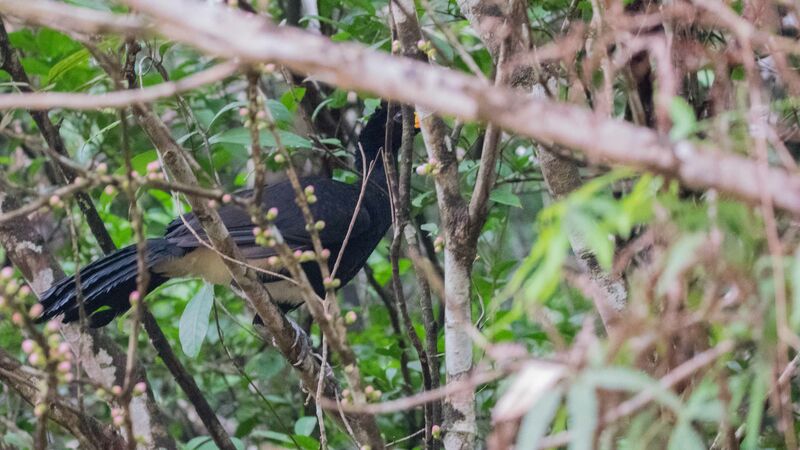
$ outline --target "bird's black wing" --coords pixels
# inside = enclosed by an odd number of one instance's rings
[[[303,187],[314,186],[317,201],[309,206],[315,221],[324,221],[325,227],[319,232],[321,243],[325,247],[337,252],[345,236],[356,208],[360,186],[347,184],[323,177],[309,177],[301,180]],[[278,215],[274,222],[287,245],[294,250],[309,250],[313,247],[302,212],[296,204],[294,191],[289,182],[285,181],[265,188],[262,194],[262,205],[264,213],[273,207],[278,208]],[[248,259],[258,259],[275,255],[275,250],[256,244],[253,232],[254,225],[248,213],[243,209],[234,205],[224,205],[219,209],[219,213],[231,236]],[[170,241],[183,248],[195,248],[200,245],[197,238],[205,239],[206,235],[193,212],[178,218],[168,225],[165,237]],[[362,206],[356,215],[351,236],[351,244],[370,229],[372,220],[367,209]]]

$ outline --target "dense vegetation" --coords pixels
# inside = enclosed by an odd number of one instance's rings
[[[796,367],[800,341],[800,175],[797,164],[798,6],[770,1],[614,2],[555,0],[528,2],[322,0],[211,4],[188,2],[71,0],[56,3],[0,1],[4,31],[0,32],[0,239],[8,268],[0,276],[0,448],[110,448],[127,442],[147,448],[354,448],[390,444],[398,448],[727,448],[798,448]],[[188,279],[170,281],[79,347],[78,330],[33,324],[36,297],[62,270],[68,274],[113,249],[162,233],[193,198],[213,212],[260,178],[271,184],[285,178],[291,166],[300,175],[320,174],[352,184],[356,135],[383,98],[416,104],[423,132],[412,137],[413,107],[401,107],[407,141],[391,171],[396,223],[357,278],[323,302],[337,302],[323,316],[304,307],[288,315],[307,333],[323,369],[294,365],[264,327],[253,325],[255,295]],[[215,436],[197,405],[198,393],[187,394],[175,378],[180,371],[192,377],[224,429]],[[389,64],[384,78],[360,79],[347,70],[381,73],[377,52],[419,61],[400,77]],[[303,377],[338,382],[341,412]],[[198,185],[188,186],[164,143],[181,148]],[[333,52],[355,42],[360,59],[328,63]],[[304,35],[282,35],[278,26],[249,27],[261,20],[306,30]],[[313,48],[297,36],[317,40],[317,33],[335,43]],[[363,411],[369,419],[343,425],[341,417]],[[440,80],[441,98],[430,93],[426,75]],[[456,71],[477,83],[462,90]],[[154,123],[165,124],[169,136],[159,140]],[[373,419],[381,435],[365,442]],[[427,73],[421,62],[452,70]],[[100,95],[109,91],[129,95],[121,100]],[[169,82],[174,90],[146,97]],[[204,81],[178,84],[206,72]],[[281,54],[279,46],[308,53]],[[126,371],[126,357],[141,369]],[[169,346],[177,357],[164,364]],[[70,7],[95,10],[97,18]]]

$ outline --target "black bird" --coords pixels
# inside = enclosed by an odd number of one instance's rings
[[[388,229],[392,222],[391,206],[382,158],[387,132],[387,108],[384,103],[373,114],[361,131],[358,141],[363,151],[367,167],[374,166],[336,275],[342,286],[351,280],[363,266]],[[171,278],[186,277],[200,277],[213,284],[230,284],[231,277],[219,256],[198,241],[197,236],[205,240],[206,235],[193,213],[175,219],[169,224],[163,237],[147,240],[146,265],[150,273],[148,293]],[[136,288],[137,266],[136,245],[130,245],[89,264],[79,271],[85,311],[90,327],[102,327],[130,308],[129,296]],[[362,183],[348,184],[318,176],[301,178],[302,187],[313,186],[317,201],[309,205],[314,219],[326,222],[320,233],[322,245],[330,251],[329,264],[331,269],[340,251],[358,201]],[[274,223],[290,248],[301,251],[314,250],[301,209],[295,204],[295,191],[286,180],[263,188],[261,199],[263,211],[277,207],[278,213]],[[249,263],[257,267],[268,268],[267,260],[276,254],[274,249],[257,244],[250,215],[243,209],[234,205],[224,205],[219,210],[220,217]],[[60,280],[41,296],[40,302],[45,309],[37,321],[42,322],[62,314],[64,323],[78,320],[79,314],[75,278],[70,276]],[[274,301],[286,312],[297,307],[304,301],[295,284],[284,278],[261,274],[261,278]],[[315,291],[322,296],[325,291],[319,268],[315,260],[301,264]],[[395,157],[401,141],[402,123],[398,109],[391,121],[390,154]],[[362,163],[361,151],[356,151],[356,169],[361,173]],[[243,196],[252,196],[252,190],[239,192]]]

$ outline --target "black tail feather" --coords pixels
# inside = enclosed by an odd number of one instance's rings
[[[80,280],[83,303],[89,326],[96,327],[104,326],[117,316],[122,314],[130,308],[129,299],[130,293],[136,289],[137,265],[136,245],[130,245],[88,265],[80,270]],[[78,320],[80,316],[75,276],[68,276],[58,281],[40,297],[40,302],[45,309],[36,322],[42,322],[64,313],[64,322],[72,322]],[[147,243],[147,249],[145,261],[147,268],[151,269],[155,264],[169,258],[182,256],[183,251],[164,239],[149,239]],[[151,271],[148,293],[169,279]]]

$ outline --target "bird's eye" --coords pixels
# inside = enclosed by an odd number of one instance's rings
[[[398,110],[393,117],[393,121],[397,123],[402,123],[402,111],[400,110]]]

